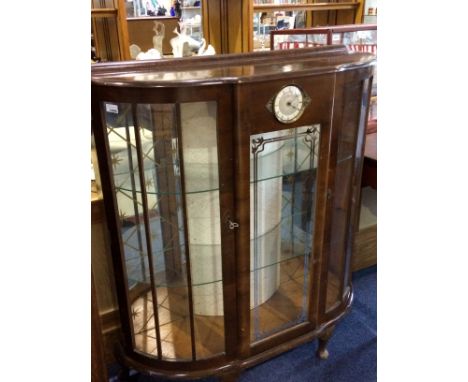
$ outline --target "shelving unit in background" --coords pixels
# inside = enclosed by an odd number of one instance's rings
[[[203,37],[202,22],[202,7],[200,2],[200,6],[181,6],[182,15],[181,13],[181,19],[187,27],[187,34],[196,40],[200,42]]]
[[[128,33],[126,19],[126,10],[124,0],[103,0],[105,1],[92,0],[91,9],[91,34],[93,39],[96,56],[103,61],[115,61],[126,60],[130,58],[128,39]]]
[[[377,22],[377,0],[363,0],[364,2],[362,21],[362,23],[367,24],[376,24]]]
[[[282,29],[284,24],[280,25],[278,21],[283,22],[277,17],[291,17],[292,22],[283,29],[306,28],[316,26],[323,26],[338,25],[358,23],[361,21],[361,13],[362,9],[360,1],[318,2],[314,0],[252,0],[250,9],[251,13],[250,18],[252,21],[251,29],[252,43],[252,50],[265,50],[270,49],[270,31],[275,30]],[[262,20],[267,20],[267,22],[262,23]]]

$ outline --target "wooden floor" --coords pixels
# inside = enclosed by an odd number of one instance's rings
[[[304,291],[309,285],[304,286],[304,256],[298,256],[279,263],[280,284],[277,290],[266,302],[251,310],[251,342],[255,341],[304,321],[308,311],[307,300],[304,296]],[[162,357],[163,359],[192,360],[190,320],[186,287],[158,287],[157,291]],[[194,315],[194,329],[196,352],[196,359],[208,358],[224,352],[224,316]],[[141,297],[137,298],[132,305],[136,349],[142,352],[157,356],[157,347],[154,315],[151,292],[145,292]],[[332,280],[329,284],[332,289],[326,297],[334,301],[337,297],[338,290],[336,281]]]
[[[190,317],[186,287],[157,287],[159,324],[161,341],[162,359],[192,360]],[[220,353],[224,352],[224,321],[223,316],[210,316],[194,315],[194,329],[196,348],[196,359],[208,358]],[[157,338],[155,326],[151,291],[133,302],[132,309],[136,313],[133,318],[136,350],[157,356]]]
[[[251,310],[251,342],[267,337],[269,335],[304,321],[305,315],[308,309],[304,295],[304,256],[298,256],[286,260],[279,264],[280,270],[280,284],[277,290],[266,302]]]

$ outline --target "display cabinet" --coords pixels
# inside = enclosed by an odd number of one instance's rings
[[[171,44],[171,40],[181,33],[192,39],[191,44],[202,45],[202,39],[204,35],[202,19],[203,17],[202,10],[204,1],[192,0],[179,1],[179,5],[176,8],[172,0],[145,1],[141,0],[135,0],[126,3],[127,16],[126,21],[128,28],[128,40],[130,48],[136,44],[135,51],[130,57],[135,58],[140,51],[147,52],[149,49],[156,48],[162,55],[170,57],[173,53],[173,48]],[[155,40],[156,36],[161,39],[159,47]]]
[[[92,61],[104,61],[125,60],[130,59],[130,55],[128,41],[128,33],[125,18],[125,4],[124,0],[91,0],[91,32],[92,54]]]
[[[270,43],[269,45],[271,50],[286,49],[292,49],[330,45],[346,45],[349,51],[367,52],[377,55],[377,24],[353,24],[345,25],[324,27],[304,28],[296,28],[289,30],[275,30],[270,33]]]
[[[149,49],[156,48],[160,51],[161,54],[167,56],[172,55],[172,47],[170,43],[171,39],[177,36],[174,32],[179,26],[179,18],[175,17],[161,16],[142,16],[144,17],[127,18],[128,37],[130,46],[135,45],[138,47],[137,51],[147,52]],[[156,34],[159,34],[161,40],[159,44],[155,43],[155,38]],[[132,58],[136,57],[134,54]]]
[[[350,274],[350,259],[357,215],[363,157],[363,143],[373,76],[374,56],[365,53],[349,54],[344,46],[320,48],[179,59],[94,65],[92,69],[92,120],[99,172],[107,218],[123,336],[118,352],[122,365],[156,376],[184,379],[216,374],[224,380],[232,380],[243,370],[308,341],[319,338],[318,356],[327,358],[326,344],[336,323],[350,307],[353,295]]]
[[[203,37],[202,20],[202,9],[203,3],[199,0],[186,0],[181,3],[181,20],[184,24],[186,28],[186,33],[190,36],[196,40],[200,42]]]
[[[364,11],[362,17],[362,22],[366,24],[373,24],[377,23],[377,0],[364,0]]]
[[[359,13],[360,1],[334,1],[328,2],[312,0],[251,0],[251,12],[253,39],[253,51],[270,49],[270,32],[278,30],[289,30],[295,28],[304,28],[313,26],[334,25],[341,25],[355,22]]]

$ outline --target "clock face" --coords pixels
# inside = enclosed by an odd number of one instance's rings
[[[303,114],[304,110],[307,105],[303,91],[298,87],[294,85],[289,85],[282,88],[276,95],[273,100],[273,111],[275,116],[279,122],[286,123],[291,123],[297,120]]]

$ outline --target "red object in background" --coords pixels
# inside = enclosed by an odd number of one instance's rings
[[[372,119],[374,120],[369,120],[367,126],[366,130],[366,134],[370,134],[378,132],[377,131],[377,119]]]

